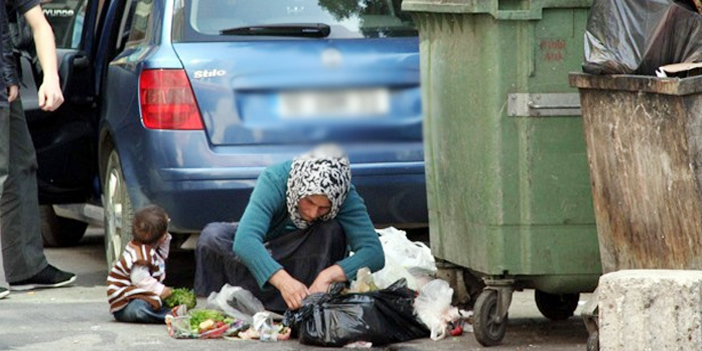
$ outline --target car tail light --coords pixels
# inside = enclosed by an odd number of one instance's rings
[[[171,69],[145,70],[140,75],[140,100],[143,124],[150,129],[197,130],[203,129],[202,119],[189,81],[184,70],[180,69]]]

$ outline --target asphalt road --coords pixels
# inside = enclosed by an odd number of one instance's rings
[[[61,268],[78,273],[78,279],[73,287],[25,292],[14,292],[7,298],[0,301],[0,350],[171,350],[229,350],[233,349],[262,351],[285,350],[317,350],[322,348],[301,345],[296,341],[272,342],[217,340],[177,340],[168,336],[165,325],[117,324],[109,313],[105,293],[106,266],[104,258],[102,231],[98,228],[92,228],[78,247],[47,249],[46,253],[51,263]],[[562,351],[585,350],[588,333],[577,309],[576,316],[561,322],[552,322],[541,316],[533,300],[533,291],[528,290],[523,292],[515,292],[510,308],[508,329],[502,345],[489,348],[481,347],[470,333],[437,341],[428,338],[383,347],[388,350],[529,350]],[[178,286],[191,283],[193,262],[190,254],[176,254],[170,259],[169,266],[180,267],[179,273],[170,272],[170,284]],[[589,298],[590,294],[581,294],[581,306]]]

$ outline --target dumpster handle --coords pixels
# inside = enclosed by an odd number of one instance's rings
[[[556,116],[560,117],[567,116],[581,116],[580,98],[578,93],[510,93],[508,96],[508,116],[519,117],[537,117]]]
[[[529,100],[528,105],[528,106],[533,109],[579,109],[581,106],[578,104],[573,104],[553,105],[543,105],[535,104],[534,102],[530,101]]]

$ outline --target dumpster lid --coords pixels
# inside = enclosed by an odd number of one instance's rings
[[[697,76],[686,78],[660,78],[652,76],[628,75],[593,75],[584,73],[574,72],[569,74],[569,85],[581,89],[613,90],[620,91],[636,91],[669,95],[686,95],[702,93],[702,76]]]
[[[537,20],[542,19],[542,10],[545,8],[590,8],[593,0],[557,0],[527,1],[519,2],[523,5],[518,8],[511,7],[507,8],[499,6],[500,0],[403,0],[401,7],[403,11],[438,13],[463,14],[491,14],[495,19],[506,20]]]

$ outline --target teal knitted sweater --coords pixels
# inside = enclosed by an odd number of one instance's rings
[[[262,289],[271,276],[283,266],[274,260],[264,246],[265,242],[298,230],[290,219],[286,204],[286,189],[292,160],[267,167],[259,177],[238,227],[233,245],[233,251],[249,269]],[[383,250],[364,203],[352,184],[349,192],[336,218],[344,231],[348,247],[354,254],[336,263],[342,268],[348,280],[354,280],[358,269],[367,267],[374,272],[383,268],[385,263]]]

